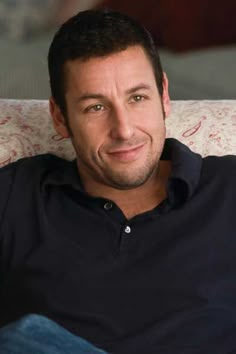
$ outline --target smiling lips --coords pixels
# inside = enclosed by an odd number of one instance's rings
[[[130,162],[136,159],[144,146],[144,144],[141,145],[129,148],[116,150],[108,153],[111,157],[122,162]]]

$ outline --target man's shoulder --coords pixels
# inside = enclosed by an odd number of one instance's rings
[[[43,154],[32,157],[26,158],[21,159],[6,166],[0,169],[0,221],[7,204],[11,202],[18,203],[23,200],[27,199],[27,194],[28,196],[39,187],[44,179],[49,175],[53,174],[55,171],[64,169],[70,162],[54,155],[48,154]]]
[[[212,178],[218,178],[228,180],[232,180],[235,184],[236,182],[236,155],[227,155],[223,156],[208,156],[204,158],[203,157],[202,170],[203,174],[204,174]]]
[[[3,196],[8,190],[12,190],[14,188],[19,188],[19,186],[23,186],[28,188],[38,182],[46,175],[52,175],[55,171],[65,169],[70,162],[66,160],[51,154],[44,154],[26,158],[24,158],[10,164],[0,169],[0,192]]]
[[[236,168],[236,155],[232,155],[216,156],[211,156],[211,155],[203,158],[203,162],[207,167],[214,168],[222,167],[229,168]]]
[[[38,155],[36,156],[23,158],[11,163],[4,167],[0,168],[0,178],[6,174],[10,174],[19,171],[23,171],[27,172],[28,171],[32,172],[36,171],[49,169],[51,170],[60,166],[64,165],[68,163],[68,161],[64,159],[54,155],[50,154],[41,154],[43,155]]]

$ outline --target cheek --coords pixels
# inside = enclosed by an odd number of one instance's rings
[[[156,112],[160,115],[156,115],[151,118],[153,119],[148,120],[146,126],[146,132],[149,136],[151,141],[152,147],[155,151],[158,150],[159,152],[160,147],[165,139],[166,133],[165,123],[164,118],[162,113],[160,114],[160,112]]]
[[[98,154],[99,149],[103,142],[103,138],[102,134],[99,130],[92,127],[84,126],[79,126],[74,132],[73,138],[72,142],[78,153],[89,156]]]
[[[165,125],[164,116],[162,110],[156,109],[155,111],[155,109],[148,114],[148,113],[146,113],[144,123],[143,121],[143,126],[149,134],[153,136],[157,136],[162,135],[163,131],[165,131]]]

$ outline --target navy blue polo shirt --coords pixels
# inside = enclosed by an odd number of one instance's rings
[[[161,159],[172,161],[172,173],[167,184],[167,199],[154,209],[127,220],[114,201],[88,195],[82,186],[75,161],[69,162],[51,155],[43,155],[18,161],[1,169],[0,174],[0,327],[28,313],[37,313],[47,316],[72,332],[111,353],[144,354],[175,354],[192,353],[213,354],[236,353],[236,156],[201,158],[175,139],[167,139]]]

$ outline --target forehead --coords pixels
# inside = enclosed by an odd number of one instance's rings
[[[86,60],[77,59],[72,61],[68,61],[65,65],[66,85],[67,91],[73,89],[85,91],[88,91],[96,89],[102,90],[111,85],[119,85],[120,88],[127,85],[136,85],[138,81],[142,82],[144,81],[155,84],[155,78],[153,68],[151,62],[143,48],[139,46],[132,46],[123,51],[103,57],[97,57]]]

